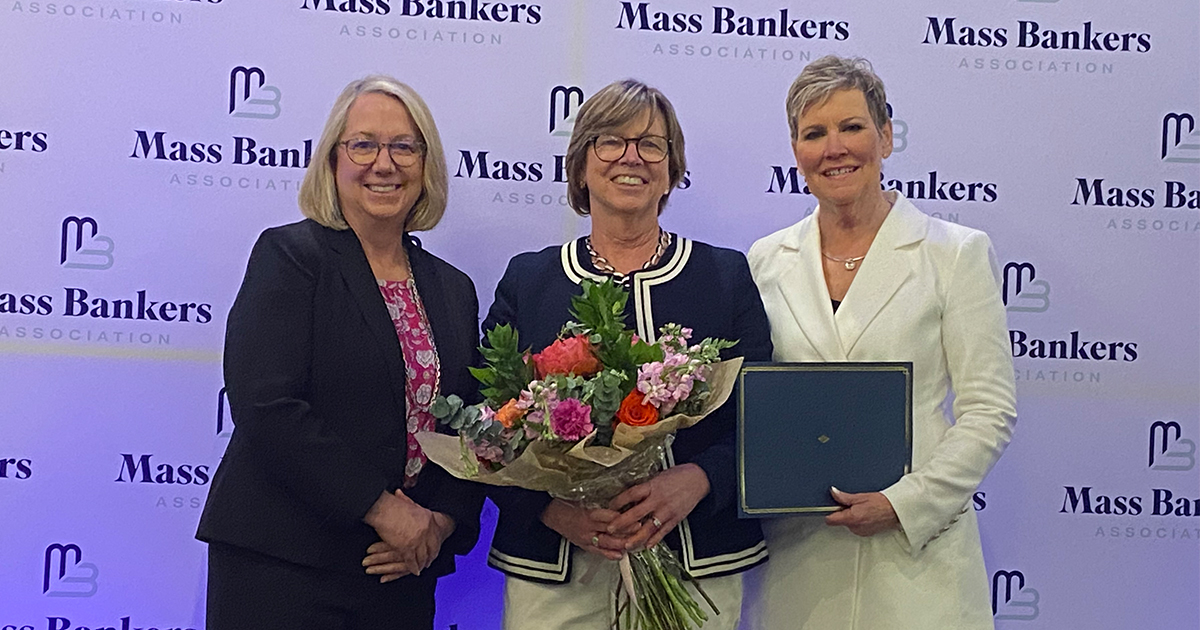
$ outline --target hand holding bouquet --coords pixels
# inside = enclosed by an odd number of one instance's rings
[[[688,346],[691,330],[675,324],[663,325],[656,340],[640,339],[624,326],[623,315],[628,293],[610,281],[600,284],[584,281],[582,295],[572,298],[572,317],[555,342],[536,355],[519,348],[518,334],[509,326],[498,326],[486,334],[489,347],[480,348],[487,365],[471,371],[483,385],[484,404],[467,406],[457,396],[439,397],[431,408],[432,414],[458,433],[458,437],[427,432],[417,436],[427,457],[458,477],[495,485],[508,485],[549,492],[552,496],[588,507],[602,507],[628,487],[650,480],[659,470],[674,432],[689,427],[725,402],[732,389],[741,360],[720,362],[720,352],[737,342],[709,339]],[[695,583],[669,549],[660,545],[622,558],[623,589],[618,589],[618,600],[624,593],[625,626],[655,629],[679,629],[701,624],[708,617],[683,587],[684,580]]]

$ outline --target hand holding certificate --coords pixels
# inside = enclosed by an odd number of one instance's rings
[[[827,525],[837,527],[845,527],[855,535],[867,537],[889,530],[902,529],[898,516],[889,499],[881,492],[855,493],[845,493],[835,487],[830,490],[832,497],[845,508],[828,515],[825,519]]]
[[[875,493],[891,485],[911,469],[911,363],[841,363],[761,363],[744,365],[739,381],[739,516],[752,517],[832,512],[872,500],[864,495],[852,495],[839,504],[829,492],[833,486],[847,493]],[[862,525],[869,529],[880,520],[863,514]],[[853,531],[859,522],[830,524],[847,524]],[[873,507],[868,504],[856,509],[863,512]],[[850,515],[839,518],[857,521]]]

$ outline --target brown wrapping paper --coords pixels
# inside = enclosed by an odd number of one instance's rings
[[[707,380],[711,393],[698,415],[671,415],[650,426],[638,427],[620,424],[615,428],[612,447],[590,446],[594,433],[573,446],[558,442],[537,441],[530,444],[522,454],[499,471],[490,472],[480,467],[474,454],[464,447],[457,436],[431,432],[419,432],[416,437],[428,459],[459,478],[499,486],[513,486],[545,492],[561,497],[575,494],[580,484],[604,474],[631,456],[665,440],[679,430],[691,427],[727,401],[737,380],[742,361],[740,357],[711,365]]]

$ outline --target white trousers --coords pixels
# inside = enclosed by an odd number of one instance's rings
[[[613,596],[619,580],[618,563],[575,547],[570,579],[567,584],[544,584],[506,576],[503,630],[609,630],[614,622]],[[703,626],[703,630],[736,630],[740,620],[743,588],[741,574],[699,579],[703,588],[721,613],[715,615],[690,583],[685,586],[710,618]]]

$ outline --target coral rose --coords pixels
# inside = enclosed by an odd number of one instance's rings
[[[602,365],[595,355],[591,344],[585,336],[578,335],[570,338],[556,340],[552,345],[532,357],[534,362],[538,378],[541,379],[550,374],[573,374],[584,377],[590,376],[602,370]]]
[[[645,402],[645,395],[635,388],[624,398],[616,414],[617,421],[632,426],[647,426],[655,424],[659,419],[658,410],[653,406]]]
[[[495,412],[495,418],[506,428],[512,428],[515,422],[525,414],[525,410],[519,407],[516,399],[510,399],[501,409]]]

